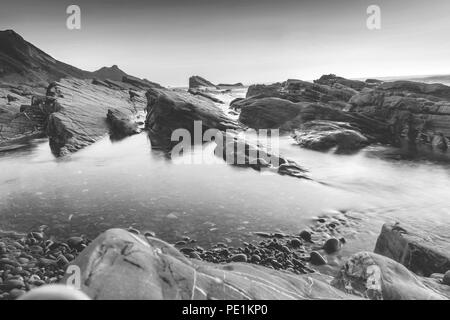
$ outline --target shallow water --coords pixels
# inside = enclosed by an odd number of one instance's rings
[[[162,239],[173,242],[185,234],[197,240],[199,244],[205,246],[218,241],[234,244],[254,239],[253,231],[268,231],[297,232],[308,226],[313,218],[322,214],[333,214],[339,210],[347,212],[353,219],[353,228],[344,235],[349,240],[342,254],[362,250],[372,250],[382,224],[387,221],[403,221],[425,230],[436,244],[448,245],[450,241],[450,166],[444,162],[387,160],[378,155],[397,151],[380,146],[373,146],[353,155],[341,155],[311,151],[298,147],[289,136],[281,137],[279,147],[282,154],[296,161],[308,170],[313,182],[272,173],[261,173],[248,168],[231,167],[213,155],[214,144],[205,145],[186,156],[206,160],[198,164],[184,164],[185,158],[169,160],[161,151],[152,150],[150,140],[145,132],[117,142],[106,138],[70,156],[58,159],[51,154],[47,139],[31,140],[25,148],[0,153],[0,230],[28,231],[44,224],[50,227],[48,232],[59,237],[84,234],[94,237],[108,228],[133,226],[142,231],[152,230]],[[217,97],[226,103],[219,106],[226,111],[231,99],[245,96],[246,88],[241,88]]]
[[[141,230],[152,230],[162,239],[173,242],[185,234],[206,246],[212,242],[225,241],[235,244],[250,239],[252,231],[270,231],[297,232],[309,224],[312,218],[330,210],[351,210],[358,223],[353,234],[346,235],[350,239],[347,251],[365,249],[371,251],[383,221],[404,221],[429,231],[436,241],[449,242],[450,210],[450,169],[448,165],[422,161],[387,161],[373,156],[372,151],[383,147],[372,147],[354,155],[341,155],[304,150],[295,145],[290,137],[282,137],[280,144],[281,153],[295,160],[310,171],[311,178],[329,185],[275,174],[263,174],[251,169],[233,167],[221,162],[214,164],[186,164],[166,158],[162,152],[152,150],[146,132],[118,142],[112,142],[106,138],[64,159],[56,159],[51,152],[46,139],[35,140],[26,148],[0,154],[0,229],[6,230],[27,231],[43,224],[50,226],[49,232],[61,237],[83,234],[93,237],[107,228],[134,226]],[[213,160],[213,145],[207,145],[203,154]]]

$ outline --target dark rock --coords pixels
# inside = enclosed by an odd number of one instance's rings
[[[222,130],[239,128],[238,124],[227,116],[221,109],[208,99],[198,96],[194,96],[188,93],[159,89],[149,89],[146,94],[148,102],[147,111],[146,127],[160,136],[170,140],[170,137],[173,130],[183,128],[188,130],[194,133],[194,121],[202,121],[203,130],[212,129]],[[165,142],[172,144],[170,141]]]
[[[315,265],[322,265],[327,264],[327,262],[325,258],[318,252],[316,251],[312,251],[310,254],[310,262]]]
[[[216,86],[214,84],[207,80],[199,76],[191,76],[189,79],[189,88],[191,89],[196,88],[209,87],[216,88]]]
[[[337,84],[340,84],[353,89],[358,90],[358,91],[363,89],[366,85],[366,83],[362,81],[355,80],[351,80],[340,77],[333,74],[328,74],[330,75],[322,75],[319,79],[314,81],[314,83],[322,84],[324,85],[333,86]]]
[[[430,241],[429,236],[409,226],[405,226],[397,224],[391,224],[387,223],[383,225],[380,235],[377,240],[374,252],[392,259],[402,264],[407,268],[417,274],[421,275],[428,276],[434,273],[444,273],[450,270],[450,256],[447,244],[444,248],[436,241]]]
[[[310,232],[306,230],[302,230],[299,235],[302,239],[308,242],[311,242],[312,240],[311,236],[311,232]]]
[[[233,255],[229,260],[232,262],[247,262],[247,256],[244,254],[235,254],[237,255]]]
[[[328,121],[310,121],[301,125],[299,129],[294,132],[293,137],[300,146],[315,150],[328,150],[336,147],[336,152],[340,153],[357,150],[366,146],[369,144],[369,140],[354,127],[347,123]]]
[[[72,237],[67,240],[67,244],[72,248],[79,249],[83,243],[83,238],[79,237]]]
[[[303,243],[299,240],[297,239],[293,239],[290,241],[290,245],[294,248],[299,248],[302,244]]]
[[[331,254],[336,252],[340,250],[341,246],[341,242],[337,239],[335,238],[331,238],[327,240],[323,246],[323,250],[324,249],[326,253]]]
[[[130,116],[116,109],[109,109],[106,117],[111,127],[112,136],[119,137],[124,137],[139,133],[140,130],[136,122],[131,119]]]
[[[240,81],[239,83],[229,84],[225,84],[221,83],[216,86],[220,87],[243,87],[243,85]]]

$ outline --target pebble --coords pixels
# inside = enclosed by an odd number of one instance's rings
[[[154,237],[156,236],[155,232],[149,231],[145,231],[144,234],[145,237]]]
[[[256,254],[254,254],[253,256],[252,254],[250,261],[253,263],[259,263],[261,260],[260,256]]]
[[[305,230],[304,230],[302,231],[301,231],[299,235],[302,239],[306,241],[311,242],[311,233],[309,231]]]
[[[326,253],[331,254],[336,252],[340,250],[341,246],[341,242],[338,239],[334,238],[329,238],[325,243],[323,247]]]
[[[140,231],[134,228],[130,227],[126,230],[129,232],[137,235],[140,235]]]
[[[235,254],[237,255],[233,255],[230,259],[231,262],[247,262],[247,256],[244,254]]]
[[[72,248],[79,249],[77,248],[81,248],[80,247],[83,242],[83,238],[79,237],[72,237],[67,240],[67,244]]]
[[[197,252],[191,252],[190,254],[189,252],[189,257],[193,259],[202,260],[200,256]]]
[[[2,289],[5,291],[9,291],[16,288],[23,288],[25,285],[23,281],[24,280],[14,279],[8,279],[10,280],[6,280],[2,285]]]
[[[312,251],[310,254],[310,262],[315,265],[323,265],[327,263],[327,262],[323,256],[318,252],[316,251]]]
[[[293,239],[290,241],[290,245],[294,248],[299,248],[302,244],[303,243],[299,240],[297,239]]]

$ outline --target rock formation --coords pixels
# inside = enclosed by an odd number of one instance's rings
[[[189,87],[190,89],[203,88],[211,88],[215,89],[218,87],[209,81],[199,76],[191,76],[189,79]]]
[[[244,263],[231,263],[222,265],[212,264],[193,259],[189,259],[170,245],[156,238],[139,236],[120,229],[111,229],[102,234],[87,247],[76,259],[73,264],[79,266],[82,271],[81,290],[93,299],[194,299],[201,300],[224,299],[353,299],[358,297],[347,294],[330,286],[331,277],[319,274],[295,275],[258,266]],[[67,279],[62,282],[66,283]]]
[[[346,123],[329,121],[310,121],[301,125],[298,130],[295,130],[293,137],[300,146],[310,149],[317,150],[328,150],[336,147],[336,152],[341,153],[354,151],[366,146],[370,142],[364,135],[360,133],[358,129]]]
[[[440,245],[435,241],[430,241],[430,236],[423,233],[410,227],[403,226],[399,224],[385,224],[382,228],[381,232],[378,238],[374,252],[390,258],[402,264],[407,268],[417,274],[425,276],[429,276],[434,273],[439,273],[443,274],[450,270],[450,256],[448,244],[444,245]]]
[[[109,128],[106,119],[107,112],[112,106],[123,114],[132,117],[134,113],[145,110],[145,105],[141,99],[132,99],[128,90],[115,90],[92,84],[87,81],[75,79],[64,79],[50,85],[47,91],[46,106],[46,112],[49,113],[48,119],[47,132],[53,152],[57,155],[64,155],[68,153],[76,151],[98,140],[104,136],[109,132]]]

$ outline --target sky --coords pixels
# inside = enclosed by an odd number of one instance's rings
[[[268,83],[292,78],[311,80],[330,73],[350,78],[444,74],[450,74],[450,0],[421,1],[417,0],[251,0],[120,0],[0,0],[0,30],[13,29],[27,40],[57,59],[89,71],[116,64],[127,73],[166,85],[178,86],[187,85],[189,76],[200,75],[215,83]],[[66,8],[73,3],[81,8],[81,30],[69,30],[66,26]],[[368,5],[378,5],[381,10],[381,30],[369,30],[366,25]]]

